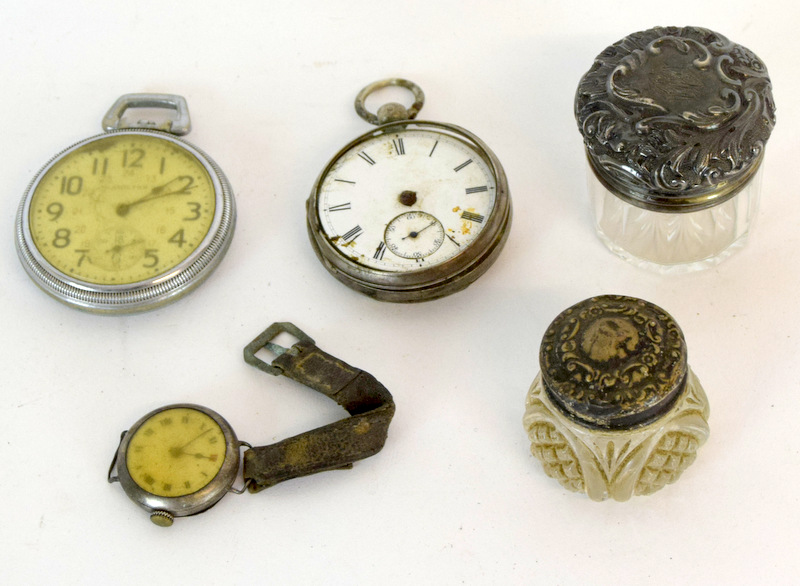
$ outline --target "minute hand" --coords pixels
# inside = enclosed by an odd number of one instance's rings
[[[185,452],[185,448],[186,448],[201,437],[212,430],[212,428],[208,428],[192,439],[184,444],[185,445],[170,448],[170,454],[174,457],[178,457],[182,455],[193,455]]]
[[[125,216],[133,206],[155,199],[172,195],[182,195],[189,194],[191,187],[194,182],[193,178],[189,176],[179,176],[160,186],[152,188],[150,192],[144,196],[132,202],[119,204],[116,209],[116,213],[120,216]],[[178,181],[182,181],[185,183],[179,188],[175,188],[169,189],[169,186]]]

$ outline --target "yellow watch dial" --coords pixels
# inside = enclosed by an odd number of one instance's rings
[[[126,466],[134,482],[145,491],[159,496],[178,497],[193,493],[205,487],[218,473],[225,459],[227,447],[223,430],[209,415],[192,408],[171,408],[159,412],[148,419],[136,430],[128,445],[126,459]]]
[[[55,162],[38,183],[32,195],[29,214],[30,229],[35,247],[48,263],[71,278],[98,285],[126,285],[152,279],[167,274],[191,255],[201,244],[211,228],[216,208],[216,193],[214,183],[201,160],[181,144],[157,135],[144,133],[120,133],[101,137],[66,154]]]

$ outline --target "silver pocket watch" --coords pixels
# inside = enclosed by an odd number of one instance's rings
[[[325,167],[316,182],[307,203],[307,225],[312,245],[325,268],[337,279],[357,291],[382,301],[417,302],[442,297],[462,290],[484,273],[494,263],[506,240],[512,215],[507,179],[499,160],[484,142],[470,132],[452,124],[413,120],[425,102],[421,88],[408,80],[394,78],[375,82],[362,89],[354,101],[358,115],[379,127],[358,137],[341,149]],[[371,93],[388,86],[400,86],[411,91],[416,99],[410,109],[396,103],[383,104],[375,114],[366,110],[365,101]]]

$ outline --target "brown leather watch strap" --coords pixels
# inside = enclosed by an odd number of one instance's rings
[[[324,471],[352,467],[353,462],[373,455],[382,450],[395,409],[394,400],[388,390],[371,375],[344,362],[317,348],[313,340],[291,323],[274,323],[244,349],[245,362],[273,375],[284,375],[333,399],[348,411],[350,417],[267,446],[255,447],[244,452],[244,479],[250,492],[257,492],[283,481]],[[298,342],[288,349],[278,346],[270,342],[283,331],[297,338]],[[254,355],[261,349],[266,349],[278,355],[270,365]]]

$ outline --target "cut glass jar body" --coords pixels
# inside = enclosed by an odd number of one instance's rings
[[[738,193],[726,201],[712,207],[693,212],[675,213],[645,209],[627,202],[615,195],[596,175],[588,163],[587,182],[593,209],[597,234],[610,250],[624,259],[642,268],[666,274],[684,273],[713,267],[744,246],[755,221],[759,204],[762,167],[756,173]]]
[[[581,425],[563,414],[548,397],[540,374],[536,377],[528,392],[523,423],[531,442],[531,452],[541,463],[546,474],[555,479],[565,488],[574,492],[584,492],[591,500],[600,501],[612,498],[618,501],[627,501],[633,496],[643,496],[651,494],[678,480],[680,476],[695,460],[698,449],[708,438],[709,403],[703,389],[694,373],[689,369],[685,388],[674,405],[664,416],[649,424],[622,430],[600,430]]]

